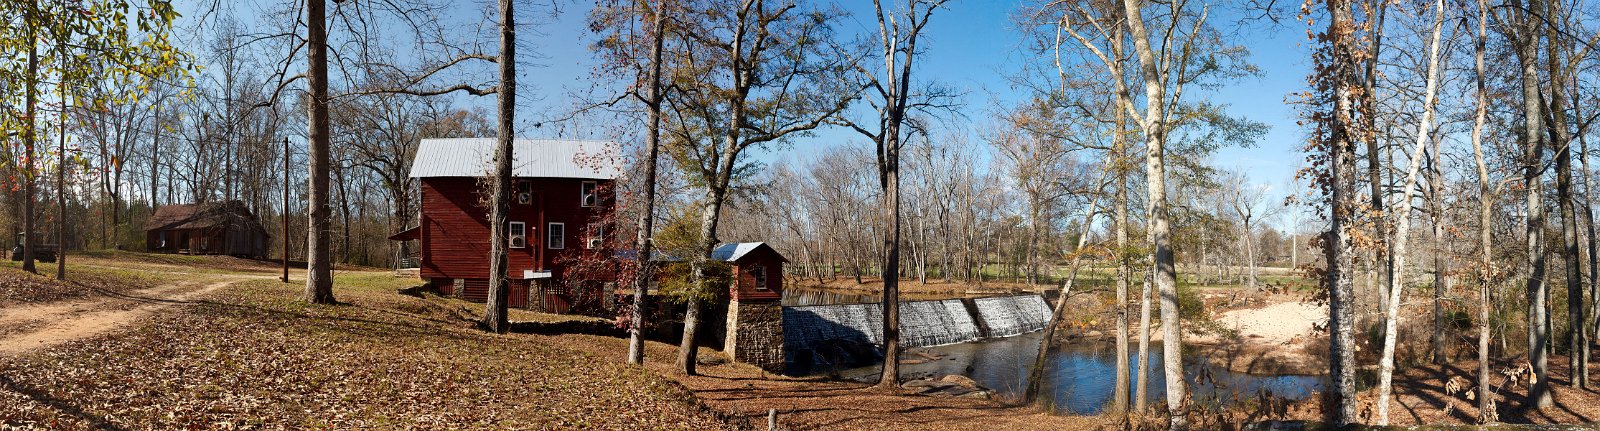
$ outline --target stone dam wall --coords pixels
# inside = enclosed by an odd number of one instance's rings
[[[791,374],[808,374],[817,370],[846,367],[882,361],[882,305],[877,303],[784,307],[782,313],[785,364]],[[1042,329],[1049,320],[1051,309],[1039,294],[982,298],[900,302],[901,346],[906,347],[922,347],[962,343],[990,337],[1009,337]]]

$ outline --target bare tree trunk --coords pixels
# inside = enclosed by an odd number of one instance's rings
[[[1140,300],[1140,308],[1138,342],[1138,356],[1135,374],[1134,410],[1142,414],[1147,409],[1148,399],[1148,382],[1149,352],[1151,317],[1151,284],[1148,274],[1143,278]]]
[[[1179,314],[1173,249],[1171,244],[1164,159],[1167,124],[1164,108],[1168,101],[1164,84],[1166,80],[1158,69],[1157,60],[1145,29],[1140,0],[1123,0],[1128,26],[1139,62],[1146,95],[1145,119],[1142,123],[1147,147],[1146,168],[1148,194],[1149,234],[1154,251],[1154,282],[1161,295],[1161,316],[1164,334],[1163,351],[1169,430],[1187,429],[1187,383],[1183,377],[1181,320]]]
[[[508,266],[508,222],[513,174],[516,75],[514,0],[499,0],[499,11],[501,16],[500,31],[500,53],[497,59],[500,77],[497,93],[497,138],[495,154],[495,170],[492,187],[490,223],[489,289],[482,324],[485,329],[494,333],[506,333],[509,329],[508,307],[509,293]]]
[[[1445,215],[1443,206],[1444,180],[1442,169],[1443,158],[1439,150],[1442,139],[1434,139],[1432,143],[1433,159],[1430,163],[1430,172],[1428,200],[1432,231],[1433,288],[1431,346],[1431,362],[1435,364],[1444,364],[1447,360],[1447,348],[1445,336],[1446,326],[1444,308],[1446,293],[1450,291],[1449,263],[1446,254]]]
[[[1354,146],[1359,127],[1355,122],[1357,111],[1353,93],[1362,85],[1354,70],[1358,63],[1358,50],[1352,31],[1361,24],[1355,21],[1352,5],[1349,0],[1330,0],[1326,3],[1331,19],[1323,36],[1328,46],[1327,63],[1319,65],[1319,78],[1332,81],[1332,109],[1328,116],[1327,137],[1322,143],[1329,154],[1327,179],[1332,183],[1330,190],[1331,223],[1326,236],[1325,250],[1328,266],[1324,279],[1325,287],[1329,290],[1330,374],[1334,385],[1336,409],[1331,413],[1333,426],[1343,426],[1357,422],[1354,349],[1354,296],[1351,278],[1354,274],[1354,250],[1351,231],[1356,228],[1355,161]]]
[[[1039,220],[1041,211],[1039,207],[1043,204],[1036,193],[1029,197],[1029,230],[1027,240],[1027,249],[1025,259],[1025,273],[1023,278],[1029,286],[1035,285],[1037,281],[1039,232],[1041,229],[1041,224]]]
[[[342,239],[340,252],[341,256],[341,263],[351,264],[352,240],[352,229],[354,228],[351,217],[351,204],[348,196],[349,190],[348,185],[347,168],[342,162],[338,165],[332,166],[335,176],[335,181],[338,185],[338,190],[341,221],[341,229]]]
[[[1257,260],[1255,254],[1255,240],[1252,227],[1247,217],[1244,224],[1244,239],[1247,258],[1248,273],[1247,280],[1247,290],[1252,294],[1259,293]]]
[[[916,242],[917,268],[919,284],[926,285],[928,277],[928,244],[926,236],[927,229],[925,225],[926,221],[926,214],[919,210],[917,215],[916,226],[917,224]]]
[[[1478,178],[1479,198],[1479,230],[1480,250],[1478,298],[1478,342],[1477,399],[1479,412],[1478,423],[1488,423],[1497,421],[1498,417],[1490,391],[1490,357],[1489,353],[1491,333],[1489,320],[1491,304],[1489,294],[1494,275],[1493,263],[1492,212],[1494,197],[1482,146],[1482,133],[1486,120],[1488,105],[1488,92],[1486,82],[1486,67],[1485,60],[1489,6],[1487,0],[1478,0],[1478,18],[1474,52],[1476,87],[1476,107],[1471,139]]]
[[[1299,247],[1298,238],[1299,235],[1298,230],[1300,225],[1297,218],[1297,221],[1292,224],[1290,235],[1291,241],[1291,270],[1298,268],[1298,251]],[[1297,209],[1291,209],[1292,211]]]
[[[646,140],[648,147],[645,163],[643,208],[640,217],[640,230],[637,237],[638,257],[638,266],[634,281],[634,291],[627,362],[631,364],[642,364],[644,359],[644,347],[643,329],[645,321],[649,285],[653,278],[654,269],[652,264],[657,165],[660,142],[662,90],[661,80],[662,56],[666,18],[665,4],[657,4],[652,31],[651,66],[648,78],[646,104],[649,114]]]
[[[916,45],[921,32],[931,16],[945,1],[939,0],[928,3],[923,11],[917,11],[920,1],[906,2],[904,20],[897,19],[884,9],[881,0],[874,0],[884,77],[871,76],[867,78],[881,99],[876,135],[865,127],[853,127],[874,141],[882,198],[880,205],[883,227],[880,257],[880,275],[884,285],[882,326],[884,359],[878,386],[888,388],[898,386],[900,345],[899,298],[901,239],[900,165],[903,142],[902,127],[912,103],[911,79],[917,52]],[[925,272],[919,278],[925,282]]]
[[[155,105],[153,118],[155,123],[152,129],[153,137],[151,143],[152,147],[150,155],[151,160],[150,191],[149,203],[152,211],[160,205],[159,194],[159,179],[160,169],[162,133],[164,129],[162,113],[163,104],[157,104]]]
[[[1039,401],[1043,387],[1044,373],[1048,365],[1049,353],[1054,344],[1055,332],[1065,315],[1069,295],[1082,262],[1083,249],[1087,243],[1094,217],[1098,210],[1097,203],[1092,201],[1084,220],[1083,231],[1075,249],[1067,277],[1062,281],[1058,300],[1053,309],[1050,319],[1043,329],[1040,347],[1033,362],[1027,381],[1027,387],[1024,393],[1024,403],[1034,403]],[[1120,393],[1126,394],[1125,384]],[[1121,400],[1126,401],[1125,395]]]
[[[1368,114],[1362,121],[1367,130],[1376,130],[1374,123],[1377,101],[1377,64],[1383,44],[1383,33],[1388,1],[1372,0],[1377,12],[1370,39],[1362,82],[1361,103]],[[1378,285],[1378,305],[1380,310],[1387,309],[1391,279],[1396,276],[1392,250],[1393,236],[1386,223],[1375,223],[1374,228],[1378,246],[1369,253],[1372,257],[1368,264],[1367,280],[1369,292],[1375,277]],[[1370,203],[1373,211],[1381,219],[1387,216],[1385,212],[1385,183],[1380,160],[1381,153],[1377,133],[1365,133],[1363,138],[1366,148],[1370,193]],[[1383,266],[1375,275],[1372,266],[1380,262]],[[1379,318],[1388,318],[1383,313]]]
[[[692,285],[697,289],[696,294],[703,295],[712,295],[716,293],[706,291],[707,269],[711,253],[717,244],[716,231],[721,206],[726,195],[721,189],[712,188],[709,192],[703,207],[699,254],[691,263]],[[676,365],[678,371],[686,375],[695,375],[697,362],[699,315],[702,310],[704,301],[698,298],[692,298],[688,300],[682,336],[680,342]],[[737,142],[737,136],[728,136],[729,141]]]
[[[1524,165],[1523,183],[1527,212],[1526,239],[1529,274],[1526,280],[1529,360],[1533,367],[1536,381],[1530,387],[1529,398],[1535,408],[1549,407],[1553,402],[1549,389],[1548,359],[1549,329],[1546,309],[1547,287],[1545,283],[1546,259],[1543,232],[1545,221],[1543,201],[1542,163],[1545,140],[1542,135],[1544,131],[1539,70],[1536,64],[1541,19],[1524,12],[1514,41],[1521,71],[1524,125],[1523,129]]]
[[[899,318],[899,278],[900,234],[899,169],[899,130],[885,130],[883,154],[883,158],[880,162],[883,167],[883,200],[884,216],[889,227],[884,239],[884,247],[888,250],[884,255],[882,280],[884,292],[882,301],[883,317],[884,362],[882,367],[879,384],[880,387],[897,387],[899,374],[900,335]]]
[[[1405,185],[1402,189],[1399,209],[1395,213],[1394,221],[1396,225],[1389,255],[1393,264],[1389,290],[1385,308],[1383,349],[1379,361],[1379,376],[1376,425],[1385,427],[1389,421],[1389,404],[1392,393],[1392,379],[1395,366],[1394,359],[1396,345],[1398,313],[1403,296],[1404,284],[1401,275],[1405,273],[1407,255],[1406,251],[1411,224],[1411,218],[1420,170],[1432,133],[1439,76],[1440,45],[1445,10],[1443,0],[1435,0],[1435,15],[1429,47],[1429,56],[1422,116],[1417,129],[1415,146],[1410,157]]]
[[[1581,353],[1587,344],[1583,300],[1583,288],[1576,213],[1572,188],[1571,147],[1572,138],[1567,126],[1566,97],[1566,74],[1560,64],[1561,56],[1560,42],[1563,36],[1555,24],[1561,20],[1561,10],[1551,1],[1545,1],[1546,17],[1553,22],[1546,27],[1548,46],[1546,58],[1550,84],[1548,95],[1549,110],[1551,147],[1556,150],[1557,192],[1558,208],[1561,214],[1561,223],[1563,246],[1562,253],[1567,291],[1569,327],[1569,353],[1570,387],[1583,389],[1588,386],[1587,357]]]
[[[281,282],[290,283],[289,273],[290,237],[290,186],[292,155],[288,138],[283,138],[283,144],[284,156],[283,160],[284,164],[282,192],[282,211],[280,215],[282,224],[282,269]]]
[[[1589,154],[1587,147],[1586,133],[1577,136],[1580,145],[1579,158],[1582,164],[1584,199],[1583,211],[1586,230],[1586,238],[1588,265],[1588,292],[1591,299],[1591,306],[1589,314],[1594,321],[1590,327],[1591,341],[1596,337],[1600,337],[1600,256],[1597,256],[1597,242],[1593,206],[1593,173],[1589,165]],[[1578,97],[1581,93],[1574,90],[1574,118],[1585,118],[1577,113],[1583,105]],[[1584,356],[1591,359],[1592,347],[1592,342],[1584,346]]]
[[[1128,409],[1130,374],[1129,364],[1128,299],[1129,281],[1132,271],[1132,266],[1128,250],[1129,221],[1127,196],[1129,184],[1128,178],[1129,174],[1122,163],[1114,163],[1117,179],[1113,200],[1116,229],[1116,241],[1117,251],[1115,255],[1118,261],[1116,285],[1116,374],[1113,401],[1111,407],[1114,413],[1126,413]],[[1116,130],[1114,137],[1115,142],[1112,157],[1117,160],[1127,157],[1126,128],[1125,112],[1119,109],[1116,114],[1114,123]],[[1087,219],[1083,235],[1085,239],[1089,234]]]
[[[325,8],[325,0],[308,0],[306,4],[308,41],[309,130],[309,179],[308,202],[309,209],[306,290],[304,300],[316,304],[333,304],[331,260],[329,242],[330,220],[328,197],[331,136],[330,132],[327,63],[327,42]]]
[[[1569,322],[1568,347],[1569,370],[1573,370],[1570,380],[1570,385],[1575,388],[1587,388],[1587,360],[1582,353],[1586,344],[1586,321],[1583,300],[1583,287],[1581,271],[1582,260],[1579,251],[1576,211],[1574,206],[1571,181],[1571,147],[1562,141],[1554,145],[1557,150],[1556,168],[1558,177],[1557,193],[1562,219],[1563,253]],[[1552,97],[1551,110],[1558,112],[1559,104],[1555,101],[1559,96]],[[1561,123],[1560,115],[1556,115],[1556,123]]]

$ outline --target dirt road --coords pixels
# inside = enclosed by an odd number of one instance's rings
[[[0,308],[0,355],[14,355],[71,341],[83,339],[129,327],[142,318],[165,308],[193,304],[196,298],[239,281],[246,277],[237,277],[219,281],[202,282],[184,281],[121,294],[64,302]]]

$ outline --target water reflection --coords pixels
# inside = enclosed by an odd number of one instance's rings
[[[881,302],[881,295],[795,287],[788,287],[783,290],[781,302],[782,306],[807,306],[875,303]]]
[[[781,304],[785,306],[802,306],[835,305],[877,303],[883,302],[881,292],[825,289],[810,287],[788,286],[783,290]],[[1023,292],[990,291],[982,293],[937,292],[939,293],[902,292],[899,296],[901,302],[984,297],[990,296],[1032,293],[1037,292]]]
[[[1042,336],[1038,332],[1015,337],[932,348],[947,357],[923,363],[901,365],[903,376],[910,378],[933,374],[963,374],[1004,395],[1016,396],[1022,393]],[[1097,414],[1111,401],[1115,383],[1115,351],[1111,346],[1100,343],[1061,345],[1051,356],[1046,374],[1046,385],[1059,412],[1075,414]],[[1302,399],[1328,382],[1323,376],[1267,376],[1234,373],[1222,368],[1209,367],[1196,357],[1186,358],[1186,377],[1196,403],[1210,404],[1227,403],[1256,397],[1262,393],[1290,399]],[[1154,403],[1165,396],[1160,343],[1152,343],[1148,373],[1149,399]],[[842,377],[875,380],[878,366],[851,369],[841,373]],[[1137,351],[1130,356],[1130,369],[1135,370],[1138,356]],[[1201,384],[1195,384],[1197,376],[1208,372],[1208,376]],[[912,354],[905,359],[919,359]]]

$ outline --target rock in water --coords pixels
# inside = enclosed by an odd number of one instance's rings
[[[954,374],[944,376],[939,379],[940,382],[949,383],[971,389],[978,388],[979,384],[974,380],[968,377],[960,375],[952,375]]]

